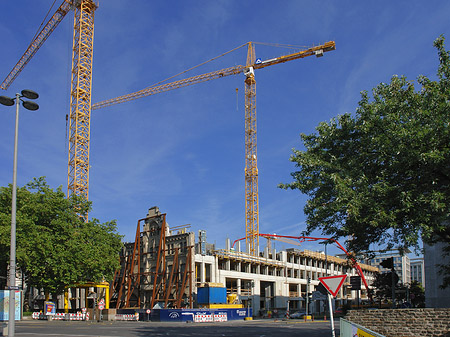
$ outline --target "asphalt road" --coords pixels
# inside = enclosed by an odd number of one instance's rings
[[[78,337],[92,336],[99,337],[108,337],[112,336],[123,337],[162,336],[212,336],[216,337],[227,336],[257,336],[264,337],[275,336],[279,337],[286,336],[293,337],[293,336],[316,337],[332,336],[330,322],[317,321],[313,322],[306,322],[299,320],[292,320],[288,321],[274,320],[234,321],[209,323],[185,323],[163,322],[99,322],[67,321],[45,321],[30,320],[17,322],[15,336],[20,337],[45,336]],[[336,336],[339,336],[339,323],[335,321]]]

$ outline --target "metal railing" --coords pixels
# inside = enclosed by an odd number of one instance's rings
[[[341,318],[340,321],[340,337],[366,336],[369,337],[385,337],[385,336],[375,332],[360,325]]]

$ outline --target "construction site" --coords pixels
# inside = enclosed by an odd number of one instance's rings
[[[136,241],[125,243],[120,255],[121,268],[116,272],[112,283],[76,285],[67,289],[64,297],[58,297],[58,307],[74,313],[84,307],[95,317],[96,303],[103,299],[105,304],[103,316],[113,320],[128,314],[134,319],[140,316],[143,320],[151,310],[153,320],[192,320],[200,322],[199,313],[212,317],[220,314],[223,320],[242,319],[249,317],[285,317],[294,312],[302,312],[311,315],[329,315],[326,296],[320,291],[320,278],[346,275],[345,281],[333,300],[333,308],[368,303],[372,300],[370,286],[379,268],[356,262],[338,242],[328,238],[300,237],[288,237],[271,234],[259,234],[259,238],[267,240],[256,245],[256,254],[250,252],[248,240],[244,238],[233,241],[226,239],[224,249],[216,249],[215,245],[207,242],[206,230],[191,231],[191,225],[169,226],[167,215],[154,206],[149,209],[145,217],[137,221]],[[341,257],[329,255],[322,251],[300,250],[300,244],[305,241],[326,243],[342,250]],[[297,248],[276,251],[273,244],[276,240]],[[359,287],[354,288],[354,277],[359,281]],[[192,318],[183,314],[193,314]]]
[[[250,308],[254,316],[263,316],[275,312],[306,310],[311,313],[325,313],[326,298],[317,293],[316,289],[319,284],[319,277],[348,274],[348,279],[336,297],[335,306],[339,306],[357,299],[369,300],[369,286],[379,268],[350,261],[352,260],[326,255],[325,253],[291,248],[278,252],[271,248],[270,241],[276,239],[286,240],[281,237],[267,236],[269,244],[260,252],[257,246],[257,254],[251,254],[248,249],[249,245],[241,245],[241,241],[236,241],[233,248],[228,238],[225,249],[217,249],[206,241],[206,231],[199,229],[196,241],[195,233],[189,231],[189,226],[170,227],[166,220],[166,214],[161,213],[158,207],[152,207],[145,218],[138,220],[135,242],[127,243],[121,254],[121,269],[116,273],[110,294],[110,308],[125,309],[165,308],[169,309],[196,308]],[[215,296],[205,297],[202,294],[205,288],[226,288],[226,301],[219,302]],[[352,291],[349,282],[351,276],[361,277],[365,286],[359,291]]]
[[[321,57],[328,52],[335,51],[335,42],[331,41],[285,55],[265,60],[257,59],[255,55],[255,43],[249,42],[240,47],[247,47],[247,57],[245,65],[238,65],[167,83],[154,85],[133,93],[92,104],[91,98],[94,16],[98,6],[93,0],[64,0],[1,85],[5,91],[69,11],[75,11],[71,80],[70,109],[68,116],[69,131],[67,196],[76,195],[89,200],[89,162],[90,150],[90,111],[176,89],[233,75],[244,74],[245,100],[245,152],[244,189],[245,199],[245,237],[233,242],[224,238],[226,249],[219,249],[207,241],[207,231],[203,228],[192,229],[190,225],[170,226],[168,222],[170,216],[155,206],[149,208],[145,216],[136,215],[137,222],[135,241],[125,243],[120,255],[121,269],[117,270],[113,281],[108,285],[79,285],[67,289],[65,298],[60,298],[61,306],[67,311],[95,305],[97,299],[107,299],[105,308],[113,312],[145,312],[149,310],[181,310],[199,309],[204,310],[221,310],[217,318],[241,319],[245,317],[283,315],[296,311],[321,314],[326,312],[326,296],[318,292],[319,278],[328,276],[347,275],[346,281],[333,301],[334,308],[352,301],[370,300],[370,285],[378,268],[356,262],[337,241],[329,238],[301,237],[261,234],[259,227],[259,194],[258,189],[256,91],[255,71],[268,67],[311,56]],[[306,241],[319,242],[337,246],[348,258],[339,258],[320,251],[301,250],[299,244]],[[292,245],[290,249],[275,251],[273,241],[280,241]],[[350,277],[358,277],[363,285],[360,289],[350,286]],[[171,315],[168,311],[167,319],[181,316]],[[99,288],[108,288],[106,292],[99,292]]]

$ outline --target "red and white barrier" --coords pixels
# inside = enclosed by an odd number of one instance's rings
[[[57,314],[51,316],[53,320],[60,320],[81,321],[88,321],[89,319],[89,313],[83,313],[80,312],[76,313],[72,313],[68,314],[62,313],[55,313]],[[32,314],[32,318],[34,319],[41,320],[47,320],[49,317],[41,312],[33,312]]]
[[[214,321],[213,316],[212,314],[196,314],[194,317],[194,322],[212,322]]]
[[[139,314],[137,313],[135,314],[117,314],[115,315],[115,319],[118,321],[138,321],[139,319]]]
[[[226,313],[223,313],[219,314],[214,314],[214,321],[217,322],[223,322],[227,321],[227,315]]]

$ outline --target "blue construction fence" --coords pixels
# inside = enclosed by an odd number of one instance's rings
[[[243,320],[247,317],[252,317],[252,308],[226,308],[220,309],[152,309],[150,313],[147,313],[147,309],[139,309],[135,310],[129,309],[120,309],[116,312],[119,314],[130,314],[139,313],[139,320],[143,321],[152,320],[150,321],[171,322],[185,322],[189,321],[194,322],[211,322],[235,320]]]

